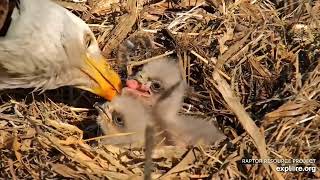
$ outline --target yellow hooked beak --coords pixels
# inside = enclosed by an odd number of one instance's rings
[[[120,93],[122,87],[120,75],[115,71],[113,69],[107,62],[105,58],[101,55],[97,58],[93,58],[88,53],[85,59],[85,64],[82,70],[84,72],[91,78],[96,82],[97,86],[88,87],[86,86],[80,86],[79,88],[83,89],[105,98],[106,99],[110,101],[111,101],[113,97]]]

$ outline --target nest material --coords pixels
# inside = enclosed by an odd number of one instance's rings
[[[61,1],[56,1],[81,17],[91,26],[106,56],[115,59],[120,43],[139,34],[146,34],[152,37],[155,43],[153,49],[140,48],[131,55],[133,61],[128,64],[128,69],[133,69],[159,56],[168,55],[176,56],[181,65],[184,79],[192,89],[185,100],[183,111],[215,117],[219,125],[230,140],[217,146],[197,146],[187,149],[175,147],[165,147],[154,151],[152,177],[191,179],[222,178],[248,178],[287,179],[308,177],[313,179],[319,178],[320,140],[319,96],[320,92],[319,59],[320,37],[320,5],[318,1],[309,2],[300,0],[284,1],[209,1],[197,0],[165,1],[153,1],[133,0],[129,3],[117,1],[93,0],[86,4]],[[42,94],[30,94],[25,98],[26,90],[15,92],[1,92],[0,123],[0,177],[17,179],[71,178],[82,179],[114,179],[143,178],[144,154],[142,149],[122,149],[112,146],[102,146],[97,144],[98,139],[87,140],[100,136],[95,120],[95,111],[91,108],[96,98],[76,90],[60,89]],[[243,158],[250,159],[316,159],[316,163],[303,164],[242,164]],[[276,166],[288,166],[317,167],[316,172],[276,172]]]

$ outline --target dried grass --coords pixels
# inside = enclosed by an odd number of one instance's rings
[[[320,154],[320,120],[319,116],[320,80],[319,72],[320,24],[320,2],[315,0],[312,4],[298,0],[276,4],[271,0],[251,1],[186,0],[176,1],[151,1],[135,0],[128,4],[122,1],[95,0],[85,3],[57,2],[71,10],[85,20],[90,25],[107,57],[114,62],[118,46],[124,39],[141,34],[147,34],[153,38],[155,45],[154,49],[142,49],[132,54],[133,62],[127,67],[131,72],[138,66],[164,55],[176,55],[180,63],[184,78],[192,89],[185,100],[183,111],[215,117],[219,125],[230,140],[211,147],[198,146],[187,149],[175,147],[165,147],[154,152],[152,177],[167,179],[227,179],[231,178],[284,179],[320,178],[319,164]],[[144,160],[143,150],[138,148],[121,149],[113,146],[99,146],[94,138],[101,135],[95,121],[96,111],[91,107],[97,99],[91,95],[73,89],[65,88],[41,94],[27,94],[27,90],[7,91],[1,93],[0,120],[0,177],[15,179],[73,178],[78,179],[139,179],[143,178]],[[317,166],[317,172],[277,172],[275,168],[282,164],[241,164],[242,158],[301,159],[316,159],[318,164],[301,164],[301,166]]]

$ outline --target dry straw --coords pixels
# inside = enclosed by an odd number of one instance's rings
[[[319,112],[320,84],[319,67],[320,30],[320,1],[291,0],[276,4],[283,1],[262,0],[256,1],[203,0],[155,1],[132,0],[128,2],[116,0],[110,1],[105,0],[89,1],[87,4],[56,0],[90,24],[106,56],[113,60],[120,43],[128,37],[144,34],[152,37],[155,45],[153,49],[138,49],[132,56],[133,61],[128,69],[133,70],[138,66],[163,55],[176,55],[183,71],[184,79],[192,89],[185,100],[183,112],[215,117],[219,126],[231,140],[216,146],[197,146],[187,149],[175,147],[167,147],[154,151],[152,178],[163,178],[238,179],[242,178],[259,179],[297,179],[308,177],[312,179],[320,178],[319,161],[320,123]],[[27,91],[1,92],[0,121],[0,177],[7,179],[42,179],[46,178],[107,179],[138,179],[143,177],[144,163],[144,154],[142,149],[122,149],[111,146],[97,146],[98,135],[95,119],[96,113],[92,106],[96,99],[90,95],[80,93],[76,90],[61,89],[40,95],[34,94],[24,97]],[[276,167],[280,164],[241,164],[242,158],[253,159],[317,159],[319,164],[302,164],[302,166],[313,166],[318,168],[316,172],[277,172]],[[94,140],[84,141],[90,138]]]

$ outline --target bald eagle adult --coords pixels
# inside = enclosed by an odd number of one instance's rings
[[[115,72],[102,55],[93,33],[85,22],[64,8],[49,0],[1,0],[0,5],[0,89],[27,88],[32,88],[43,91],[57,88],[63,86],[73,86],[93,93],[103,97],[109,101],[121,90],[121,80],[118,74]]]

